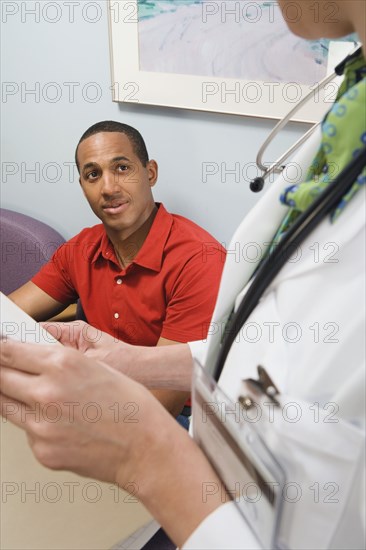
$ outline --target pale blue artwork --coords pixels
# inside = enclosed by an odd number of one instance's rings
[[[326,76],[329,40],[309,41],[297,37],[288,30],[276,2],[260,0],[220,0],[216,1],[202,0],[138,0],[139,27],[139,56],[140,70],[145,71],[237,79],[251,81],[276,82],[293,82],[310,86]],[[290,17],[301,17],[301,2],[293,2]],[[336,17],[336,13],[322,14],[315,12],[320,3],[314,2],[314,18],[322,16]],[[334,3],[329,2],[329,10],[334,9]]]

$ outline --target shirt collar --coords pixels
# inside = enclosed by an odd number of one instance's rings
[[[161,268],[165,246],[167,240],[170,233],[173,221],[173,216],[168,212],[167,212],[162,203],[156,203],[158,210],[148,234],[141,248],[135,258],[133,262],[134,263],[146,268],[159,272]]]
[[[118,260],[117,260],[113,246],[103,226],[102,236],[98,247],[96,248],[95,252],[91,258],[91,263],[95,263],[101,255],[104,259],[115,262],[119,266]]]
[[[159,272],[161,268],[165,245],[170,232],[173,221],[173,217],[165,208],[162,203],[156,203],[158,210],[155,217],[149,232],[142,246],[131,265],[136,264],[149,269]],[[91,259],[92,264],[101,256],[105,259],[113,262],[119,267],[118,261],[116,257],[114,249],[105,231],[104,230],[100,243]]]

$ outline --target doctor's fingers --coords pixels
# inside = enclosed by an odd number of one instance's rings
[[[26,432],[28,443],[36,459],[45,466],[52,469],[67,469],[83,475],[94,476],[106,481],[115,482],[115,472],[119,463],[115,461],[103,460],[106,449],[105,441],[95,441],[81,432],[70,422],[65,424],[62,420],[58,421],[57,412],[51,416],[49,407],[46,411],[36,406],[31,407],[11,399],[0,393],[0,413],[3,417],[2,423],[6,419]],[[96,449],[100,449],[96,457]]]
[[[32,390],[37,388],[39,377],[38,375],[34,375],[10,368],[2,366],[0,369],[0,388],[1,394],[15,401],[29,405],[34,405],[36,398]]]
[[[50,333],[56,339],[65,346],[74,348],[84,352],[90,349],[102,347],[108,347],[114,343],[120,343],[120,341],[109,334],[80,320],[65,323],[49,322],[45,322],[41,323],[42,327]]]
[[[30,417],[29,412],[31,408],[27,405],[19,402],[1,393],[0,394],[0,413],[2,417],[1,423],[5,421],[5,419],[9,421],[24,430],[28,429],[26,425],[27,420],[30,421]]]
[[[0,368],[4,367],[14,369],[32,374],[39,374],[46,372],[50,369],[58,351],[62,347],[52,345],[48,346],[45,346],[37,344],[29,344],[20,342],[7,338],[6,341],[1,341],[0,358]]]
[[[89,341],[93,341],[97,339],[96,333],[99,332],[95,328],[80,320],[69,322],[49,322],[49,321],[40,323],[43,329],[50,333],[54,338],[64,345],[70,347],[82,350]]]

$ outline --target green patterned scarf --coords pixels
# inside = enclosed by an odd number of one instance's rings
[[[309,169],[304,182],[288,187],[280,197],[280,201],[290,208],[273,240],[273,244],[278,243],[294,221],[341,172],[366,143],[366,62],[361,54],[360,56],[347,62],[344,73],[345,77],[339,90],[334,106],[327,114],[322,123],[322,138],[320,148]],[[334,222],[347,204],[357,192],[365,184],[366,178],[366,167],[331,214],[331,221]]]

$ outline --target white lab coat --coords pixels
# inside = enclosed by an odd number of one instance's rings
[[[281,392],[296,399],[324,407],[330,402],[338,404],[338,416],[363,439],[365,427],[365,350],[364,346],[365,324],[365,189],[357,194],[334,224],[326,218],[305,241],[273,281],[232,347],[219,382],[220,386],[235,402],[238,398],[241,380],[250,377],[257,378],[256,365],[263,365]],[[293,173],[289,181],[280,176],[241,224],[232,239],[207,342],[190,343],[192,354],[203,364],[210,364],[210,357],[216,353],[223,325],[235,302],[237,307],[245,291],[245,284],[257,265],[251,261],[255,249],[265,248],[263,243],[269,242],[283,217],[287,208],[279,203],[280,190],[295,182]],[[317,541],[325,548],[363,548],[365,507],[363,484],[364,468],[355,455],[355,474],[347,499],[343,494],[338,504],[332,504],[328,529],[314,535],[313,547],[319,548]],[[184,550],[214,549],[253,549],[262,548],[234,504],[229,503],[222,506],[204,520],[183,546]],[[319,142],[318,134],[310,139],[293,161],[294,172],[298,172],[298,181],[302,181]],[[302,528],[307,535],[313,528],[307,521],[305,506],[301,518],[295,518],[292,528],[298,531],[300,542],[297,547],[301,548]],[[324,473],[328,468],[330,456],[324,455]],[[239,242],[242,258],[230,252],[236,250]],[[252,243],[250,257],[248,243]]]

